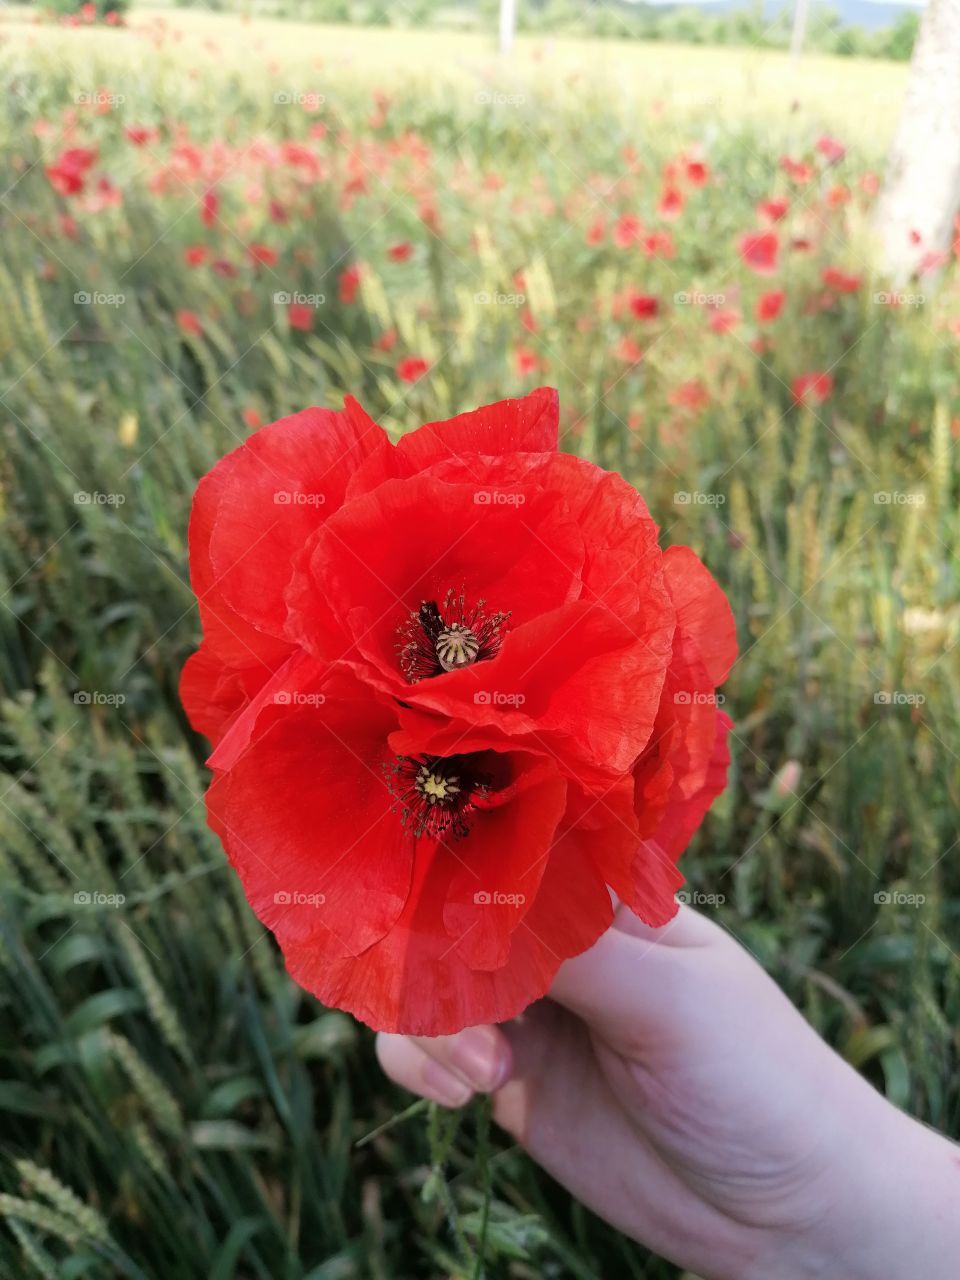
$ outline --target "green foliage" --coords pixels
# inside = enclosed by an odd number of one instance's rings
[[[668,541],[693,544],[731,594],[743,654],[725,691],[736,725],[731,783],[685,861],[692,894],[705,895],[828,1040],[895,1102],[953,1135],[960,1135],[960,878],[956,846],[960,732],[956,279],[921,306],[881,306],[857,247],[859,173],[877,157],[852,156],[800,192],[783,234],[811,239],[783,270],[787,308],[769,331],[754,326],[751,307],[764,286],[739,263],[734,245],[796,142],[702,119],[646,119],[564,86],[526,106],[427,93],[397,81],[378,123],[370,93],[343,74],[317,113],[276,103],[285,80],[177,73],[177,55],[143,76],[114,62],[85,68],[89,86],[110,85],[109,110],[74,113],[76,80],[13,57],[4,64],[0,153],[9,180],[0,239],[0,492],[4,524],[0,553],[0,976],[0,1275],[335,1280],[459,1274],[423,1127],[414,1119],[353,1146],[408,1103],[379,1076],[368,1032],[294,988],[203,820],[204,748],[189,732],[176,696],[177,672],[199,636],[186,570],[186,527],[191,490],[208,466],[245,436],[251,410],[264,420],[353,391],[395,430],[552,379],[561,386],[566,447],[620,469],[641,488]],[[515,1151],[497,1151],[487,1276],[667,1279],[677,1273],[594,1220]],[[620,251],[608,236],[614,217],[631,209],[653,225],[661,170],[703,145],[712,183],[689,194],[671,259]],[[222,222],[205,228],[198,207],[209,176],[168,179],[177,121],[201,151],[216,140],[237,148],[218,175]],[[81,200],[55,195],[45,171],[66,139],[30,126],[78,113],[72,144],[97,147],[97,168]],[[451,1192],[466,1236],[481,1230],[469,1118],[450,1145]],[[303,182],[257,161],[253,138],[308,143],[312,123],[329,129],[311,143],[327,177]],[[651,328],[613,317],[612,300],[628,285],[657,295],[664,309]],[[713,333],[700,306],[672,301],[680,290],[721,296],[744,317],[733,334]],[[788,389],[796,374],[831,368],[837,389],[824,405],[798,409]],[[276,292],[324,293],[311,332],[293,330]],[[824,302],[820,268],[831,263],[865,274],[860,290]],[[392,369],[399,354],[424,354],[436,367],[422,383],[399,385]],[[186,265],[183,250],[201,242],[237,268],[233,277]],[[337,280],[353,251],[367,264],[356,303],[339,302]],[[518,306],[488,299],[523,292],[537,332],[520,327]],[[403,151],[413,130],[430,146],[425,171]],[[401,238],[415,243],[410,263],[389,264],[385,248]],[[617,351],[625,332],[638,336],[645,358],[624,361]],[[249,261],[256,241],[277,249],[273,267]],[[126,123],[158,131],[142,148],[124,136]],[[97,197],[96,175],[109,175],[123,200]],[[541,366],[521,377],[515,368],[520,344]],[[268,195],[290,208],[288,223],[270,221]],[[640,176],[624,178],[627,149],[642,154]],[[597,215],[608,231],[599,245],[584,234]],[[435,199],[439,236],[417,213]],[[199,318],[199,336],[177,320],[184,310]],[[342,199],[350,173],[366,189]],[[807,143],[826,122],[803,120]],[[700,383],[695,408],[677,394]]]

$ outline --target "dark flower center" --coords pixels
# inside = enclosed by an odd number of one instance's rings
[[[394,764],[385,766],[390,789],[396,800],[402,824],[411,826],[417,839],[424,835],[441,839],[449,835],[459,838],[466,836],[470,828],[470,817],[479,798],[489,792],[489,782],[477,769],[469,756],[456,755],[448,757],[398,757]]]
[[[505,625],[510,617],[509,612],[485,613],[485,600],[481,599],[471,608],[467,607],[463,590],[457,596],[451,588],[445,595],[442,609],[435,600],[425,601],[398,628],[401,671],[410,684],[493,658],[501,647]]]

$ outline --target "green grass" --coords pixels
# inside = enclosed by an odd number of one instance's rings
[[[920,307],[875,304],[859,178],[882,158],[848,104],[847,84],[818,59],[816,106],[774,111],[648,106],[688,67],[742,86],[750,59],[736,52],[621,49],[640,75],[645,111],[608,85],[610,51],[557,41],[525,103],[475,101],[489,53],[474,37],[306,30],[192,14],[166,16],[188,35],[157,50],[131,32],[63,33],[4,18],[1,50],[0,351],[0,681],[3,687],[0,801],[0,1275],[385,1279],[462,1274],[417,1117],[356,1148],[354,1143],[409,1102],[378,1075],[369,1033],[293,988],[203,820],[204,748],[189,732],[175,692],[179,669],[199,637],[186,571],[186,517],[196,478],[246,434],[245,411],[265,420],[354,391],[393,431],[548,380],[561,387],[565,446],[621,469],[644,493],[668,541],[691,543],[730,592],[743,654],[725,691],[736,725],[731,783],[685,861],[692,889],[725,897],[718,916],[755,953],[825,1037],[898,1105],[960,1136],[959,654],[956,273]],[[515,1151],[497,1151],[488,1277],[675,1277],[676,1271],[602,1226]],[[810,240],[810,251],[787,253],[778,279],[789,298],[758,356],[752,304],[764,288],[735,254],[758,199],[788,187],[778,157],[805,154],[826,127],[852,143],[847,160],[796,195],[783,236]],[[677,254],[668,261],[586,243],[591,221],[636,211],[652,225],[662,164],[699,145],[714,175],[672,226]],[[81,210],[53,193],[43,170],[62,145],[86,144],[123,195],[122,206]],[[173,128],[180,121],[210,164],[214,141],[227,140],[219,225],[203,227],[197,202],[214,172],[168,174]],[[448,1175],[468,1232],[477,1228],[472,1119],[452,1144]],[[251,145],[253,138],[310,143],[321,166],[316,182]],[[726,336],[710,332],[703,307],[675,303],[678,291],[720,294],[744,319]],[[291,330],[275,292],[324,293],[310,334]],[[792,405],[793,376],[831,368],[835,394],[815,409]],[[662,300],[653,322],[612,317],[611,301],[628,284]],[[237,266],[232,278],[184,265],[183,248],[201,242]],[[861,289],[821,307],[825,265],[862,275]],[[340,302],[336,278],[352,254],[367,265],[357,301]],[[393,370],[407,353],[431,360],[431,376],[409,387]],[[273,103],[278,90],[325,96],[314,114]],[[538,331],[522,328],[519,307],[476,299],[524,292]],[[74,101],[101,88],[126,99],[97,115]],[[768,53],[754,62],[770,96],[785,63]],[[446,80],[411,71],[411,49],[437,63],[443,48]],[[243,247],[258,240],[278,250],[275,266],[252,266]],[[698,410],[677,406],[677,388],[697,379],[707,400]],[[131,147],[121,129],[134,122],[160,129],[145,149]],[[885,68],[843,62],[843,73],[880,88]],[[788,760],[802,768],[796,793],[781,795],[776,779]],[[415,244],[411,263],[389,263],[386,246],[403,238]],[[594,69],[571,81],[550,61],[570,56]],[[75,293],[124,295],[120,305],[75,303]],[[645,349],[639,364],[617,354],[625,333]],[[200,338],[177,326],[184,308],[201,318]],[[892,892],[924,897],[919,907],[875,901]],[[284,226],[269,220],[270,197],[292,211]],[[124,895],[122,905],[76,900],[76,894]],[[542,364],[521,377],[518,344]],[[532,40],[521,52],[524,75],[538,68]],[[200,32],[217,33],[217,57],[201,50]],[[411,130],[430,147],[429,163],[408,143]],[[711,502],[677,502],[679,492],[714,494]],[[841,184],[852,199],[835,207],[827,192]],[[417,214],[435,204],[435,231]],[[913,701],[876,702],[895,689]],[[390,98],[378,121],[374,92]]]

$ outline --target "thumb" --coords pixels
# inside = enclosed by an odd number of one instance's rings
[[[657,930],[641,924],[624,906],[619,907],[615,923],[591,949],[561,965],[548,995],[601,1035],[613,1047],[625,1049],[643,1039],[647,1029],[663,1028],[676,1019],[679,1009],[688,1007],[696,991],[705,964],[709,966],[716,942],[725,938],[724,932],[688,908],[682,907],[672,922]]]

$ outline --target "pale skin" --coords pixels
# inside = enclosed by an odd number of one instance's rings
[[[960,1272],[960,1148],[895,1108],[824,1043],[752,957],[720,927],[684,906],[664,929],[650,930],[622,907],[613,926],[590,951],[562,965],[548,998],[508,1025],[473,1028],[442,1038],[378,1035],[377,1053],[384,1070],[397,1084],[446,1106],[462,1106],[476,1092],[492,1092],[494,1118],[532,1157],[599,1215],[632,1238],[707,1280],[956,1280]]]

